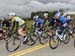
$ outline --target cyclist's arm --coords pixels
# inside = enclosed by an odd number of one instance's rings
[[[10,29],[10,33],[14,28],[16,25],[16,31],[18,27],[18,22],[14,21],[11,25]]]
[[[14,23],[15,22],[12,22],[9,30],[11,32],[15,26]]]
[[[15,23],[15,30],[18,31],[19,26],[19,22],[17,20]]]
[[[42,24],[41,23],[39,30],[43,29],[44,25]]]

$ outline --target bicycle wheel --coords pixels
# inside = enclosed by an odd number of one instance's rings
[[[18,50],[21,45],[21,40],[19,38],[18,39],[16,35],[15,37],[11,35],[12,36],[7,36],[10,37],[6,43],[6,48],[9,52],[13,52],[17,50],[17,48]]]
[[[68,32],[66,32],[64,42],[63,40],[64,44],[66,44],[70,41],[70,37]]]
[[[30,34],[30,37],[36,42],[37,42],[39,35],[40,34],[33,32],[35,33]]]
[[[41,35],[40,37],[39,35],[39,41],[41,45],[42,43],[42,45],[48,42],[49,38],[50,37],[46,34],[48,33],[43,32]]]
[[[28,36],[27,43],[26,44],[30,46],[34,45],[35,43],[35,42],[31,36]]]
[[[75,47],[75,37],[74,39],[74,49]]]
[[[60,42],[60,41],[57,36],[51,36],[49,42],[49,47],[52,49],[56,49],[58,46]]]

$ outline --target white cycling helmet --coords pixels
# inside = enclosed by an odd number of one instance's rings
[[[44,16],[48,16],[48,13],[44,13]]]
[[[36,19],[40,17],[39,16],[35,16],[32,18]]]
[[[14,12],[12,12],[7,15],[11,16],[15,16],[17,14]]]
[[[67,16],[68,19],[71,19],[71,16]]]

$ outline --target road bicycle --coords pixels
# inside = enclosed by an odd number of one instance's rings
[[[21,45],[22,39],[20,39],[24,37],[23,36],[19,36],[18,31],[18,27],[15,28],[17,29],[10,32],[9,30],[9,34],[7,36],[8,39],[6,43],[6,48],[9,52],[13,52],[19,49]],[[26,43],[27,45],[31,46],[35,44],[35,41],[31,38],[30,33],[29,31],[26,35],[27,38]]]
[[[70,40],[68,28],[64,29],[63,31],[61,30],[56,29],[55,34],[52,33],[52,36],[50,36],[49,45],[51,49],[56,49],[62,41],[64,44],[67,44],[69,41]],[[59,27],[58,26],[58,28],[59,28]]]
[[[46,29],[42,30],[37,30],[40,28],[36,28],[34,29],[33,27],[33,31],[31,28],[30,35],[35,41],[36,43],[39,39],[39,43],[43,45],[44,44],[48,42],[49,38],[49,36],[45,30]]]

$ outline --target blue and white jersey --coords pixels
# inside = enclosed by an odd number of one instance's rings
[[[39,26],[44,26],[44,20],[40,18],[38,18],[37,22]]]
[[[34,19],[36,24],[40,26],[44,26],[44,20],[40,18],[35,18],[37,19]]]
[[[62,25],[66,23],[67,23],[66,18],[64,16],[60,16],[59,20]]]

